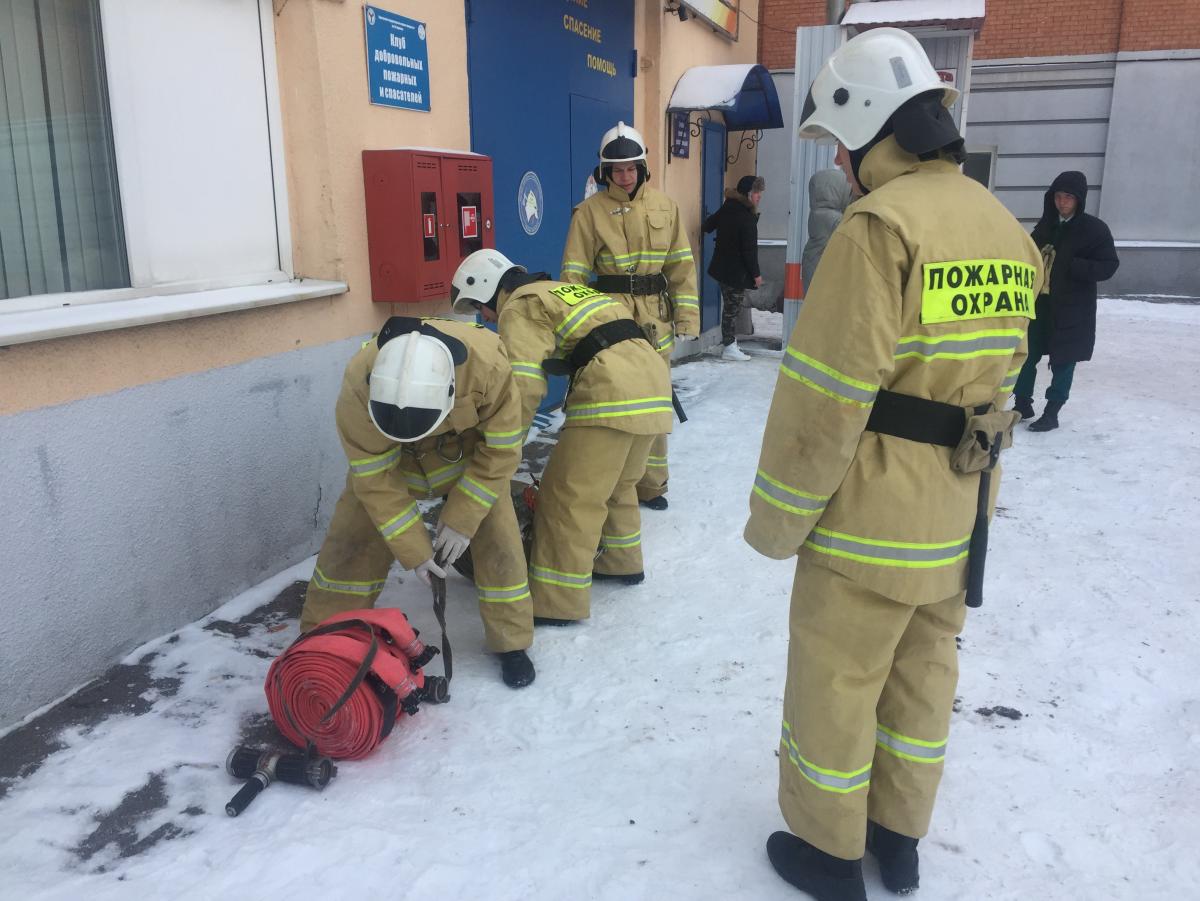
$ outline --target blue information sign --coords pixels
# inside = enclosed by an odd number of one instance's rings
[[[397,108],[430,111],[430,88],[425,24],[366,4],[364,14],[370,103]]]

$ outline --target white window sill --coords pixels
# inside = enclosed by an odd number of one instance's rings
[[[180,320],[336,295],[348,291],[346,283],[309,279],[299,279],[285,282],[181,293],[153,295],[98,303],[87,303],[76,306],[65,305],[44,309],[5,313],[0,303],[0,347],[102,331]]]

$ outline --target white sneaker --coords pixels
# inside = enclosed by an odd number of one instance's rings
[[[749,355],[740,350],[735,340],[734,342],[724,347],[720,357],[721,361],[746,361],[752,358]]]

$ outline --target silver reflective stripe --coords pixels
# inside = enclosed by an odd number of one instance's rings
[[[480,602],[501,603],[512,602],[530,597],[530,590],[527,582],[523,582],[519,585],[507,587],[499,587],[477,586],[478,595]]]
[[[615,307],[616,303],[605,296],[598,300],[589,301],[582,306],[574,310],[558,327],[556,331],[560,339],[565,339],[585,319],[598,310],[611,305]]]
[[[926,742],[902,735],[879,724],[877,727],[876,744],[896,756],[921,763],[936,763],[944,760],[947,740],[936,742]]]
[[[973,337],[964,336],[936,340],[915,336],[902,339],[896,348],[895,355],[898,358],[906,356],[937,357],[952,357],[1007,353],[1016,349],[1021,339],[1020,332],[1010,334],[996,334]]]
[[[827,394],[863,406],[872,404],[878,392],[878,386],[868,387],[856,380],[848,380],[848,377],[840,377],[826,371],[829,367],[822,368],[788,347],[781,366],[786,372],[794,377],[810,383]]]
[[[432,493],[458,479],[465,470],[465,463],[458,463],[429,473],[425,477],[406,470],[405,475],[406,483],[411,486],[427,493]]]
[[[531,578],[537,581],[569,587],[580,588],[589,588],[592,582],[591,573],[585,574],[569,573],[535,565],[531,565],[529,569]]]
[[[497,498],[497,495],[478,483],[472,479],[464,476],[455,487],[462,491],[474,500],[489,508],[492,506]]]
[[[386,580],[364,581],[345,581],[331,580],[317,567],[314,572],[312,581],[313,585],[321,589],[331,592],[363,596],[373,594],[383,590]]]
[[[798,509],[792,511],[804,515],[819,512],[825,508],[828,498],[822,498],[812,497],[788,488],[777,481],[769,479],[760,469],[753,484],[756,491],[789,507]]]
[[[510,433],[496,433],[484,432],[486,446],[497,448],[509,448],[517,445],[523,442],[525,434],[524,429],[519,431]]]
[[[366,476],[389,470],[397,465],[403,452],[402,445],[382,455],[350,461],[350,469],[356,477]]]
[[[869,785],[871,772],[870,764],[856,771],[843,772],[820,767],[808,761],[800,754],[796,745],[791,736],[789,724],[785,722],[783,726],[781,742],[787,751],[790,760],[807,780],[822,790],[843,794],[864,788]]]
[[[1019,375],[1020,369],[1018,368],[1008,373],[1000,386],[999,392],[1010,391],[1014,388]]]
[[[410,504],[406,510],[379,528],[382,535],[386,540],[401,533],[421,518],[416,504]]]
[[[647,460],[647,468],[663,468],[667,466],[667,457],[663,456],[656,456],[650,455]]]
[[[607,548],[627,548],[636,546],[640,544],[640,531],[628,535],[620,536],[610,536],[601,534],[601,546]]]
[[[670,412],[672,409],[669,398],[651,398],[647,400],[587,405],[582,407],[574,408],[569,407],[566,412],[566,419],[595,418],[649,412]]]
[[[510,364],[514,376],[518,376],[545,380],[544,370],[540,364],[521,362],[514,362]]]
[[[863,562],[878,562],[884,565],[915,566],[942,565],[954,562],[967,554],[970,541],[969,536],[957,541],[947,543],[927,544],[896,542],[877,542],[832,532],[817,526],[806,542],[806,546],[838,556],[851,555],[855,558],[867,558]]]

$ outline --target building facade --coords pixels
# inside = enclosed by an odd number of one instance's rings
[[[0,700],[0,728],[81,685],[140,644],[206,614],[244,589],[316,552],[340,492],[346,465],[331,420],[344,362],[389,315],[447,315],[449,302],[373,303],[361,152],[406,147],[482,152],[494,160],[495,246],[516,259],[556,273],[571,207],[582,198],[602,131],[621,117],[648,138],[654,183],[677,199],[694,246],[698,249],[704,153],[695,139],[688,158],[669,158],[667,105],[678,78],[692,66],[755,63],[758,31],[734,5],[689,4],[683,15],[648,0],[471,0],[468,4],[390,0],[378,7],[327,0],[14,0],[0,17],[1,103],[6,104],[0,168],[0,507],[5,511],[0,659],[8,690]],[[414,36],[382,52],[413,75],[372,79],[368,45],[376,16],[410,24]],[[752,151],[727,168],[729,181],[755,169]],[[542,205],[535,218],[524,199],[533,173]],[[743,0],[740,11],[757,18],[756,0]],[[726,141],[721,140],[719,174],[726,171]]]
[[[945,17],[941,27],[953,32],[955,11],[978,5],[986,14],[972,36],[965,132],[971,157],[967,171],[987,184],[1030,230],[1041,213],[1044,192],[1055,175],[1070,168],[1084,172],[1089,183],[1088,210],[1106,220],[1113,232],[1123,265],[1103,289],[1110,294],[1200,295],[1200,217],[1190,199],[1200,187],[1194,134],[1200,133],[1200,106],[1191,100],[1190,86],[1200,74],[1200,5],[1186,0],[1065,0],[1051,4],[1035,0],[920,0],[862,0],[855,4],[814,0],[763,0],[760,30],[760,61],[776,75],[782,98],[795,64],[795,40],[787,32],[850,19],[849,6],[875,7],[900,21],[912,10],[940,12]],[[761,166],[779,168],[783,144],[777,136],[762,143]],[[897,22],[925,39],[930,25]]]

